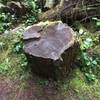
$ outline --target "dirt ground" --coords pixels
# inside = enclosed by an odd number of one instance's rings
[[[39,85],[36,81],[35,79],[27,80],[28,81],[23,81],[23,82],[19,80],[12,80],[9,78],[4,76],[0,76],[0,100],[1,100],[64,100],[60,98],[60,99],[59,98],[57,99],[57,96],[59,96],[59,92],[56,87],[54,83],[51,82],[51,83],[44,85]]]
[[[45,81],[41,80],[37,77],[35,77],[25,80],[17,80],[9,78],[10,77],[2,76],[0,74],[0,100],[100,100],[99,97],[100,99],[100,90],[99,86],[96,85],[96,88],[95,86],[93,87],[97,90],[92,90],[83,84],[83,83],[79,85],[80,84],[76,82],[80,79],[75,79],[75,83],[74,80],[72,79],[71,83],[72,87],[68,86],[68,84],[64,85],[66,86],[63,85],[63,90],[59,84],[55,82],[50,80],[51,81]],[[96,93],[98,93],[98,97],[97,95]],[[66,92],[62,91],[65,90]],[[66,87],[67,86],[69,87]],[[87,91],[84,91],[85,90]]]

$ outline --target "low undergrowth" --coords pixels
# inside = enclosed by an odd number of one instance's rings
[[[23,3],[27,10],[25,15],[23,15],[19,17],[17,16],[15,12],[19,13],[17,12],[19,11],[15,11],[19,8],[14,9],[13,7],[12,9],[13,9],[15,10],[14,11],[12,14],[11,11],[7,10],[8,8],[7,3],[12,2],[16,2],[17,5],[17,1],[20,2],[18,0],[14,1],[15,0],[0,0],[0,34],[6,33],[7,32],[11,29],[13,29],[20,24],[22,24],[22,23],[27,26],[31,25],[37,22],[38,18],[38,16],[41,12],[41,11],[38,7],[38,5],[36,5],[36,0],[26,0],[20,1]]]
[[[18,29],[20,30],[15,33],[9,33],[9,36],[8,34],[4,34],[0,36],[0,74],[8,76],[12,76],[14,78],[20,78],[24,77],[24,76],[28,71],[27,64],[27,60],[25,56],[22,51],[22,47],[21,38],[22,33],[20,33],[24,30],[20,29],[22,30]],[[26,75],[25,77],[27,77]]]
[[[88,84],[87,81],[86,77],[84,75],[80,70],[81,69],[77,68],[76,69],[75,68],[69,76],[68,79],[67,78],[65,82],[62,86],[62,91],[64,92],[61,92],[65,94],[62,94],[66,97],[64,98],[70,98],[67,100],[71,99],[69,100],[99,100],[100,98],[100,94],[99,96],[100,92],[100,88],[99,90],[100,86],[100,85],[99,81],[94,83]]]
[[[95,21],[91,21],[91,23],[83,24],[84,25],[80,24],[79,23],[78,30],[78,34],[80,46],[80,51],[78,59],[77,57],[78,61],[77,59],[78,63],[78,67],[79,65],[81,69],[84,74],[89,82],[93,81],[97,81],[99,79],[100,75],[100,44],[99,46],[100,42],[100,32],[99,27],[100,29],[99,22],[100,22],[99,20],[100,19],[94,18],[98,20]]]

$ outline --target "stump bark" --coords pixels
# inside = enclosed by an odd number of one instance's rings
[[[59,21],[55,21],[57,22],[42,22],[38,24],[36,24],[32,26],[26,31],[23,34],[23,41],[24,45],[23,49],[28,59],[30,65],[31,65],[33,72],[44,77],[50,77],[54,79],[61,79],[65,78],[71,68],[72,65],[75,59],[76,55],[75,52],[76,54],[77,47],[75,41],[76,41],[75,32],[68,26]]]

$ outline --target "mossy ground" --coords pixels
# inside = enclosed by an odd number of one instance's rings
[[[66,96],[70,96],[70,99],[68,100],[99,100],[100,98],[100,85],[99,81],[97,82],[92,83],[88,83],[85,77],[84,78],[84,74],[79,70],[81,69],[77,68],[73,70],[73,73],[68,77],[71,79],[68,79],[69,81],[68,80],[64,86],[65,87],[67,87],[67,91],[64,92],[68,95]]]
[[[18,38],[17,34],[10,34],[8,35],[1,35],[0,38],[0,96],[2,100],[41,100],[100,100],[100,82],[98,81],[92,83],[88,83],[84,75],[80,70],[78,67],[73,70],[63,83],[59,82],[55,82],[53,81],[40,78],[38,76],[32,75],[30,70],[29,66],[23,66],[23,63],[25,56],[24,54],[20,52],[21,53],[14,52],[14,45],[16,42]]]

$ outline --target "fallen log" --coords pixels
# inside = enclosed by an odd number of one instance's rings
[[[28,59],[29,63],[30,64],[33,71],[35,73],[45,77],[50,77],[56,79],[62,79],[68,75],[69,70],[70,70],[73,63],[75,59],[76,55],[76,50],[78,49],[76,43],[76,41],[75,32],[68,26],[59,21],[55,21],[57,22],[42,22],[38,24],[36,24],[31,27],[26,31],[23,34],[23,45],[24,43],[23,49]]]
[[[72,21],[72,22],[76,20],[80,20],[79,21],[90,18],[94,16],[99,16],[100,18],[100,0],[99,2],[95,0],[73,0],[75,1],[71,0],[67,0],[62,6],[59,4],[53,8],[45,12],[40,16],[39,17],[40,22],[42,19],[42,21],[49,20],[53,21],[56,20],[63,20],[61,21],[67,23],[71,21]]]

